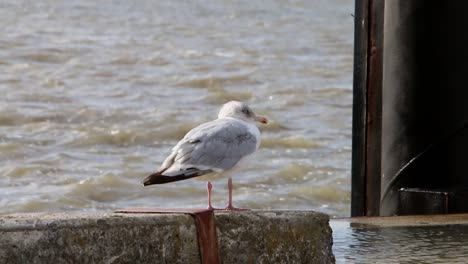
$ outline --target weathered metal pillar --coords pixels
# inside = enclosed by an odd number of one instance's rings
[[[380,206],[381,164],[381,126],[383,51],[383,44],[384,0],[355,0],[355,40],[354,63],[353,98],[353,137],[352,170],[352,203],[351,216],[374,215],[379,215]]]
[[[468,187],[468,87],[468,1],[403,0],[392,0],[385,3],[383,99],[382,158],[382,188],[381,215],[421,213],[440,213],[460,212],[464,209],[459,206],[452,206],[465,192],[460,190]],[[441,208],[437,209],[441,197],[446,197]]]
[[[356,0],[353,123],[352,194],[352,216],[468,212],[468,179],[468,32],[468,1],[402,0],[382,1],[376,0]]]

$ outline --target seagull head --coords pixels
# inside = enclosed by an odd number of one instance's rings
[[[223,105],[219,112],[218,117],[219,118],[223,118],[228,117],[240,119],[244,121],[252,123],[257,122],[264,124],[268,124],[268,120],[264,117],[256,115],[248,105],[242,102],[235,101],[231,101]]]

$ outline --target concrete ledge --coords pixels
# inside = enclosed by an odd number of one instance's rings
[[[404,226],[402,227],[418,226],[430,226],[447,225],[468,224],[468,214],[442,214],[438,215],[434,214],[435,215],[418,215],[396,216],[368,217],[354,217],[350,218],[334,219],[333,222],[340,223],[347,223],[351,224],[355,227],[361,225],[365,227],[397,227]]]
[[[196,230],[192,217],[185,215],[125,215],[104,214],[102,215],[62,215],[7,217],[0,218],[0,263],[135,263],[135,259],[142,263],[154,263],[158,260],[163,260],[167,263],[194,263],[190,261],[199,258]]]
[[[216,219],[219,245],[223,263],[333,263],[332,244],[332,232],[328,222],[328,216],[323,214],[309,211],[249,211],[240,213],[220,212],[216,214]]]
[[[43,216],[0,216],[0,263],[178,263],[201,263],[197,240],[197,231],[193,217],[185,214],[109,214],[75,215],[54,214]],[[220,257],[223,263],[333,263],[331,230],[328,224],[328,215],[309,211],[244,211],[242,212],[216,212],[216,222]]]

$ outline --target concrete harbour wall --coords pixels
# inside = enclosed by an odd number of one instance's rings
[[[197,229],[193,216],[181,213],[159,214],[132,214],[112,213],[108,214],[84,214],[76,215],[58,214],[35,216],[0,216],[0,263],[177,263],[200,263],[201,259],[197,237]],[[222,263],[333,263],[331,230],[328,224],[328,216],[313,211],[253,211],[231,212],[220,211],[215,213],[216,229],[220,259]]]

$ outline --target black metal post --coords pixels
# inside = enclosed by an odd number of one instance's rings
[[[352,201],[351,216],[374,215],[379,215],[380,205],[381,164],[382,90],[383,58],[383,38],[384,0],[355,0],[355,36],[353,98],[353,135],[352,180]]]

